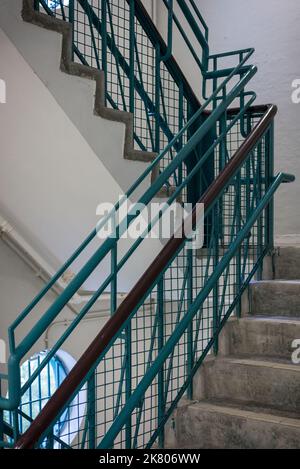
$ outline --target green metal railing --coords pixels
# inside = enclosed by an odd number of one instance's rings
[[[273,145],[273,119],[276,109],[272,106],[264,111],[259,108],[251,108],[243,115],[246,123],[252,130],[244,142],[240,131],[239,112],[228,114],[228,124],[231,128],[227,135],[230,142],[229,148],[234,154],[228,158],[220,172],[216,164],[216,179],[200,200],[205,205],[205,218],[210,226],[210,236],[206,248],[199,251],[190,249],[188,238],[172,238],[90,346],[62,385],[50,400],[31,427],[17,443],[17,448],[37,447],[53,434],[53,428],[66,410],[71,408],[78,392],[84,386],[89,390],[82,425],[75,433],[70,431],[62,447],[77,448],[136,448],[151,447],[154,443],[164,447],[164,425],[185,393],[191,398],[193,394],[192,383],[193,376],[210,351],[218,352],[218,335],[231,313],[240,314],[239,306],[242,294],[255,274],[259,277],[263,259],[272,246],[272,231],[269,224],[272,211],[272,197],[281,183],[292,181],[292,177],[281,173],[274,179],[272,167]],[[220,163],[220,153],[215,152],[216,163]],[[196,208],[191,217],[195,217]]]
[[[21,395],[19,381],[19,363],[58,315],[64,307],[100,263],[109,256],[113,257],[117,254],[119,240],[123,235],[125,225],[129,226],[138,215],[134,207],[126,217],[127,224],[121,223],[117,239],[108,239],[97,249],[95,253],[68,286],[52,307],[45,314],[25,337],[16,344],[15,332],[50,289],[64,273],[86,249],[96,237],[98,229],[94,230],[33,301],[20,315],[9,329],[9,343],[11,354],[8,365],[10,380],[9,399],[0,399],[0,405],[7,409],[12,408],[19,404]],[[245,106],[238,114],[234,121],[229,123],[226,129],[222,129],[218,124],[220,117],[226,113],[228,107],[245,87],[256,71],[256,67],[252,67],[239,83],[230,91],[222,102],[205,120],[203,124],[199,126],[187,143],[176,155],[172,161],[157,179],[137,202],[147,205],[154,199],[163,186],[183,174],[193,156],[193,152],[214,127],[215,137],[203,152],[203,156],[197,161],[193,162],[193,166],[176,189],[164,204],[164,211],[180,196],[183,202],[188,202],[187,185],[199,175],[204,176],[201,170],[208,160],[214,160],[214,150],[220,146],[224,151],[224,140],[231,129],[249,108],[254,99],[253,95]],[[181,140],[204,114],[208,106],[219,93],[224,94],[224,90],[231,77],[230,75],[190,120],[125,194],[123,198],[115,205],[114,213],[120,209],[125,201],[134,195],[148,176],[163,159],[168,157],[170,149],[176,151],[177,142]],[[105,290],[116,282],[119,270],[123,268],[137,248],[145,239],[139,238],[116,266],[112,262],[112,271],[105,281],[77,317],[64,335],[50,354],[54,354]],[[224,154],[218,166],[218,171],[221,169],[229,155],[228,149],[224,158]],[[21,389],[23,393],[37,375],[33,375],[32,379]],[[152,220],[149,229],[159,220]],[[99,228],[108,222],[105,218]],[[116,298],[112,300],[112,305],[116,305]],[[117,290],[112,287],[115,296]]]
[[[193,1],[164,2],[168,10],[168,43],[164,44],[138,1],[70,1],[68,9],[59,1],[60,9],[51,10],[49,1],[35,1],[36,9],[43,8],[46,13],[72,23],[74,39],[74,57],[84,57],[86,64],[106,69],[107,103],[114,99],[131,103],[130,111],[135,113],[135,134],[146,142],[151,132],[137,132],[149,118],[154,119],[156,158],[116,205],[10,327],[8,332],[10,352],[7,376],[1,376],[0,421],[2,445],[12,444],[4,435],[12,432],[19,447],[40,446],[68,448],[125,447],[132,448],[150,446],[157,441],[161,447],[164,442],[164,424],[185,391],[192,398],[192,376],[212,347],[217,354],[219,331],[232,311],[239,312],[241,294],[255,273],[260,274],[263,257],[272,246],[272,197],[279,184],[288,178],[282,174],[273,179],[273,129],[274,107],[252,107],[256,95],[246,89],[258,69],[247,64],[253,48],[209,57],[207,28]],[[121,239],[130,225],[140,217],[135,205],[117,227],[115,238],[108,238],[94,248],[98,231],[119,213],[129,197],[148,207],[165,186],[173,187],[159,214],[150,219],[146,233],[151,231],[174,201],[189,202],[195,207],[199,200],[205,203],[205,233],[204,248],[198,251],[188,249],[188,240],[179,238],[177,247],[167,256],[163,250],[158,262],[145,273],[155,272],[146,288],[141,277],[138,297],[131,293],[117,309],[118,281],[124,268],[130,266],[138,250],[148,246],[144,235],[132,241],[126,253],[121,252]],[[104,333],[89,350],[94,358],[83,366],[88,353],[83,356],[21,438],[20,414],[30,422],[33,416],[21,410],[22,397],[31,390],[58,351],[64,346],[96,302],[110,289],[112,317]],[[179,86],[181,93],[188,89],[181,74],[180,80],[173,76],[175,63],[171,56],[173,40],[173,28],[177,27],[193,57],[200,57],[185,29],[180,30],[179,10],[183,14],[202,51],[202,60],[198,59],[199,82],[203,82],[205,101],[184,115],[183,95],[187,108],[191,108],[192,95],[165,93],[167,105],[162,105],[161,67],[165,66],[169,91]],[[107,269],[108,264],[110,269],[105,279],[26,380],[21,383],[20,366],[25,358],[31,356],[35,345],[59,316],[65,306],[97,268]],[[78,259],[89,251],[89,259],[61,294],[39,318],[28,333],[24,333],[35,309],[51,288]],[[156,54],[154,70],[149,66],[142,70],[138,65],[136,45],[141,44],[140,54],[148,59],[148,40]],[[158,175],[152,185],[138,197],[145,182],[153,171]],[[219,69],[219,60],[236,59],[235,65]],[[60,435],[55,431],[64,414],[64,428]],[[139,105],[146,109],[145,121],[137,111]],[[150,103],[146,83],[155,90]],[[4,411],[11,412],[9,421],[5,421]],[[125,93],[121,84],[127,82],[129,91]],[[232,111],[231,106],[237,101],[240,107]],[[86,399],[82,401],[82,389],[86,389]],[[36,423],[40,418],[43,422],[36,431]],[[79,29],[83,25],[88,34]]]
[[[240,65],[236,72],[241,75],[250,68],[244,65],[253,52],[252,48],[229,53],[237,60],[233,67],[221,71],[216,67],[221,57],[209,56],[208,35],[208,28],[193,0],[164,0],[161,5],[166,11],[168,36],[165,43],[139,0],[70,0],[67,6],[61,1],[40,0],[35,2],[35,9],[72,24],[73,40],[73,58],[82,64],[103,70],[105,77],[105,106],[130,112],[134,117],[134,140],[137,149],[159,153],[183,127],[200,106],[198,99],[172,55],[174,33],[177,31],[186,46],[186,51],[190,56],[190,65],[195,67],[199,74],[199,90],[203,85],[203,92],[206,100],[207,83],[212,83],[212,88],[216,89],[221,79],[229,75],[233,69]],[[170,149],[168,157],[162,161],[160,170],[163,170],[174,155],[174,150]],[[187,141],[188,135],[183,135],[182,140],[177,142],[177,151]],[[214,65],[214,70],[209,70],[211,61]],[[176,186],[178,181],[171,181]]]
[[[56,2],[56,6],[46,0],[40,0],[34,4],[37,10],[71,23],[73,32],[73,53],[75,61],[105,71],[105,106],[130,112],[134,115],[134,138],[137,149],[158,153],[178,132],[189,117],[200,106],[184,78],[180,69],[171,60],[171,49],[164,51],[164,43],[155,28],[146,32],[140,17],[147,14],[140,2],[129,0],[75,0],[71,0],[66,7],[62,1]],[[147,22],[145,16],[142,21]]]

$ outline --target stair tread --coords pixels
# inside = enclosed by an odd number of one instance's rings
[[[262,420],[280,424],[284,424],[300,428],[300,411],[299,413],[284,411],[267,407],[259,406],[252,403],[244,403],[227,400],[206,399],[206,400],[194,402],[188,405],[191,408],[202,409],[206,411],[222,413],[224,414],[247,418],[255,420]]]
[[[252,280],[251,285],[263,285],[267,284],[270,285],[281,284],[300,285],[300,279],[273,279],[271,280],[265,280],[253,281]]]
[[[296,317],[288,316],[279,316],[281,315],[275,316],[269,316],[256,314],[255,316],[245,316],[238,320],[240,321],[247,322],[252,322],[257,321],[269,323],[282,323],[289,324],[300,325],[300,318],[295,316]]]
[[[239,364],[247,366],[265,367],[295,371],[300,373],[300,366],[292,363],[288,360],[283,358],[274,357],[256,356],[251,356],[251,358],[247,356],[226,356],[222,357],[218,357],[214,360],[217,362],[225,362],[235,364]]]

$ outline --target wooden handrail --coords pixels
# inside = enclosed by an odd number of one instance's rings
[[[44,407],[28,429],[20,438],[15,445],[15,449],[26,449],[33,448],[35,444],[52,424],[57,416],[68,403],[74,393],[82,386],[87,375],[106,348],[130,316],[132,312],[148,293],[158,277],[186,239],[185,234],[180,238],[174,235],[168,242],[120,305],[115,313],[108,321],[75,365],[63,382]],[[224,189],[229,181],[237,172],[250,152],[254,149],[256,145],[270,125],[277,111],[277,107],[273,105],[253,108],[260,111],[265,110],[265,113],[225,167],[199,200],[199,204],[204,204],[204,211],[208,210]],[[185,233],[184,226],[193,226],[198,214],[196,207],[189,216],[188,225],[183,225],[180,232]]]

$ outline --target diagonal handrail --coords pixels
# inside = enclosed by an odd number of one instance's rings
[[[42,410],[31,426],[17,443],[16,448],[25,448],[32,447],[39,439],[72,398],[73,394],[82,386],[84,380],[110,344],[118,332],[123,329],[128,320],[136,310],[167,266],[185,241],[185,237],[178,238],[175,234],[166,245],[119,307],[114,315],[109,320],[79,360],[61,385]],[[238,150],[206,192],[198,202],[204,204],[206,215],[227,184],[235,175],[247,157],[267,130],[275,115],[277,110],[276,106],[271,105],[266,108],[266,112]],[[234,246],[224,257],[216,274],[206,287],[206,295],[211,289],[213,284],[222,272],[246,235],[246,228],[249,230],[262,209],[268,202],[280,183],[289,181],[294,179],[281,173],[274,181],[270,189],[253,213],[244,228]],[[151,372],[148,378],[153,379],[163,359],[171,353],[169,340],[163,350],[151,367]],[[181,322],[176,330],[176,341],[186,327],[194,312],[194,305]],[[102,441],[102,445],[106,445],[109,441],[113,441],[115,435],[116,427],[120,428],[124,418],[123,410],[114,425],[111,435]],[[130,405],[127,410],[133,408],[140,393],[145,391],[146,382],[142,381],[130,399]],[[189,217],[189,221],[195,222],[198,212],[197,206]],[[193,226],[190,222],[188,226]],[[204,293],[202,292],[202,301]]]
[[[16,329],[60,277],[63,273],[82,252],[96,236],[97,230],[95,229],[82,244],[42,291],[21,314],[9,329],[9,337],[11,354],[8,363],[9,387],[9,398],[0,397],[0,404],[2,408],[10,410],[18,406],[20,401],[19,372],[19,363],[26,353],[82,285],[100,262],[115,245],[118,239],[107,239],[90,259],[38,322],[16,348],[14,334]],[[257,70],[256,66],[250,67],[240,80],[230,91],[226,97],[206,119],[204,123],[196,130],[185,146],[181,149],[170,163],[140,199],[138,203],[146,205],[152,200],[160,189],[166,183],[168,179],[185,160],[191,152],[205,136],[234,100],[244,89],[247,84],[255,74]],[[249,53],[243,60],[225,79],[188,122],[147,169],[132,186],[121,201],[117,203],[116,208],[119,209],[121,205],[140,185],[176,143],[192,126],[207,109],[209,105],[224,89],[239,68],[243,66],[251,54]],[[127,215],[128,227],[137,216],[135,208]],[[188,177],[182,182],[182,188],[188,183]],[[118,238],[122,236],[121,230]],[[112,215],[114,210],[107,218]],[[90,305],[94,304],[93,300]]]

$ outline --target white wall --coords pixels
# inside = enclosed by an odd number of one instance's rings
[[[1,0],[0,5],[0,26],[18,50],[20,54],[40,79],[69,118],[106,168],[118,183],[124,192],[147,166],[143,163],[123,159],[124,148],[125,124],[109,121],[94,115],[95,93],[95,82],[85,78],[74,76],[61,72],[60,67],[62,44],[62,35],[57,33],[23,21],[21,14],[23,0]]]
[[[0,339],[4,340],[6,344],[6,360],[9,355],[7,336],[7,329],[11,324],[14,317],[26,307],[39,292],[44,285],[44,283],[24,261],[8,246],[0,239],[0,297],[1,301],[0,328]],[[81,322],[79,327],[77,328],[63,346],[62,349],[71,354],[75,359],[79,358],[105,323],[109,317],[107,308],[103,302],[103,306],[99,305],[90,318]],[[73,312],[67,307],[65,307],[58,318],[41,338],[33,347],[25,357],[25,359],[34,354],[52,346],[64,332],[72,319],[75,317]],[[31,329],[36,322],[56,298],[56,294],[50,291],[28,317],[24,323],[16,329],[17,344]],[[6,365],[0,363],[0,372],[6,372]],[[5,383],[4,383],[3,395],[5,395]]]
[[[197,5],[209,27],[210,33],[209,44],[211,53],[228,51],[255,46],[256,52],[252,62],[258,65],[258,73],[251,83],[251,89],[255,90],[258,96],[257,103],[273,103],[278,105],[279,110],[276,120],[275,167],[277,171],[283,171],[292,173],[296,175],[297,181],[291,185],[282,186],[276,197],[276,235],[280,242],[300,242],[300,210],[298,202],[300,198],[300,160],[299,156],[300,144],[300,104],[296,105],[291,102],[292,89],[291,85],[293,80],[300,77],[300,58],[299,54],[300,32],[300,5],[298,0],[196,0]],[[181,39],[175,29],[173,49],[174,55],[184,71],[196,94],[201,98],[201,78],[190,53],[185,48]],[[167,19],[166,10],[162,2],[157,5],[157,24],[165,39],[167,31]],[[184,20],[177,7],[176,12],[184,26]],[[189,34],[190,27],[186,26],[185,31]]]
[[[291,100],[292,89],[291,84],[295,78],[300,78],[300,57],[299,53],[300,35],[300,5],[298,0],[197,0],[198,6],[210,29],[210,44],[211,52],[218,52],[254,46],[256,50],[254,61],[258,66],[258,74],[253,80],[253,88],[258,94],[257,103],[273,103],[278,105],[279,111],[276,120],[275,165],[277,170],[294,173],[298,179],[295,183],[282,187],[276,197],[276,232],[277,236],[300,234],[300,204],[300,105],[293,104]]]
[[[96,206],[103,201],[115,203],[123,192],[119,185],[42,82],[37,76],[5,34],[0,29],[0,54],[1,58],[0,75],[7,85],[7,103],[0,106],[1,146],[0,173],[0,213],[23,237],[55,271],[74,251],[97,223]],[[137,253],[139,263],[134,262],[134,269],[128,268],[119,279],[119,291],[127,291],[152,260],[153,251],[149,248]],[[100,280],[106,276],[110,268],[110,259],[107,260],[85,286],[91,290],[98,288]],[[123,241],[119,254],[127,252],[128,243]],[[115,143],[113,136],[108,132],[106,141],[111,140],[112,148]],[[83,255],[81,262],[74,266],[75,271],[88,257]],[[93,250],[100,244],[99,240],[91,246]],[[91,249],[86,253],[91,255]],[[129,166],[131,162],[125,161]]]

